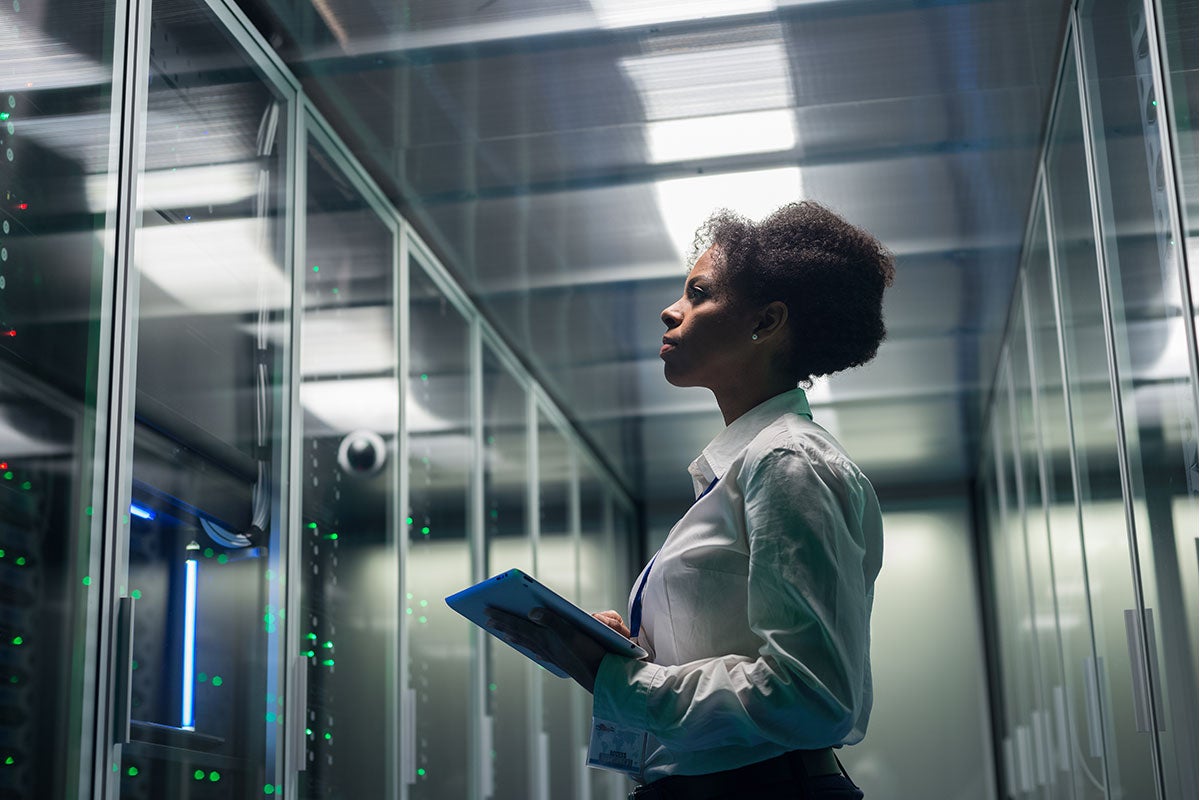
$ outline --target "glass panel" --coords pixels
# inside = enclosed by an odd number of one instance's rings
[[[578,464],[580,509],[579,592],[578,604],[586,611],[593,612],[616,608],[609,593],[614,560],[612,511],[602,480],[586,458],[577,455]],[[604,798],[611,784],[608,777],[611,773],[586,767],[586,749],[591,733],[591,705],[584,693],[576,692],[573,709],[577,734],[576,746],[580,749],[575,761],[581,771],[582,780],[590,784],[590,792],[584,796]]]
[[[1161,701],[1160,747],[1168,797],[1190,796],[1197,784],[1197,574],[1196,397],[1190,374],[1186,327],[1187,300],[1181,295],[1181,251],[1172,234],[1168,194],[1175,188],[1164,172],[1159,127],[1166,122],[1153,83],[1142,2],[1131,0],[1098,0],[1082,16],[1091,114],[1113,329],[1144,604],[1154,616],[1156,653]],[[1177,503],[1192,511],[1181,520],[1173,520],[1172,509]]]
[[[1046,771],[1039,757],[1035,710],[1039,708],[1033,631],[1034,617],[1031,605],[1028,565],[1025,550],[1023,518],[1018,491],[1016,445],[1013,419],[1010,354],[1007,350],[998,380],[993,414],[995,456],[997,465],[999,525],[993,547],[998,568],[997,586],[1001,611],[1003,666],[1005,673],[1006,709],[1010,725],[1008,735],[1016,793],[1020,797],[1042,797]]]
[[[307,768],[300,774],[302,798],[388,797],[394,756],[396,606],[399,574],[395,526],[396,436],[399,420],[394,293],[394,244],[392,232],[321,147],[310,139],[306,160],[306,205],[300,401],[303,412],[301,451],[301,591],[300,648],[307,657]]]
[[[1048,546],[1046,517],[1042,499],[1039,452],[1035,420],[1022,282],[1014,298],[1014,312],[1009,329],[1009,346],[1013,390],[1012,417],[1014,428],[1017,490],[1023,515],[1021,526],[1022,540],[1018,555],[1027,563],[1030,616],[1028,635],[1034,666],[1034,696],[1029,723],[1033,742],[1035,775],[1039,784],[1045,786],[1052,797],[1071,794],[1070,764],[1055,735],[1059,729],[1054,716],[1054,689],[1061,686],[1061,665]]]
[[[1128,534],[1123,503],[1099,279],[1078,94],[1080,90],[1073,57],[1068,59],[1047,156],[1052,241],[1056,259],[1062,331],[1065,342],[1067,385],[1075,447],[1076,473],[1097,663],[1109,797],[1154,797],[1153,738],[1136,730],[1131,663],[1126,634],[1125,611],[1136,608]]]
[[[287,112],[280,95],[205,5],[193,0],[163,0],[153,8],[141,223],[135,239],[137,303],[136,426],[134,431],[127,588],[135,603],[132,743],[122,748],[122,795],[207,798],[257,795],[284,782],[277,763],[283,710],[281,674],[284,542],[280,516],[288,355],[287,335],[291,291],[286,257],[288,230],[286,207]]]
[[[574,455],[564,434],[546,418],[539,414],[538,427],[539,535],[537,549],[538,580],[574,603],[578,598],[577,559],[577,516],[576,467]],[[575,749],[577,727],[572,716],[573,694],[583,691],[572,680],[559,678],[542,669],[544,713],[541,729],[549,772],[549,798],[576,797],[575,783],[578,773],[578,754]]]
[[[442,598],[472,583],[469,534],[470,478],[474,448],[470,409],[470,332],[468,323],[414,260],[410,270],[409,390],[406,399],[406,433],[409,438],[409,546],[405,568],[410,689],[415,693],[416,771],[409,793],[414,800],[441,800],[452,797],[468,797],[468,744],[471,740],[471,662],[473,626],[446,606]]]
[[[99,600],[100,526],[106,515],[101,501],[104,483],[97,461],[97,427],[103,436],[106,415],[107,335],[103,321],[104,278],[115,271],[103,244],[113,235],[110,190],[115,192],[113,141],[110,136],[114,9],[112,1],[81,5],[63,0],[25,0],[0,7],[0,75],[4,76],[0,96],[0,258],[0,797],[75,798],[91,783],[91,674],[95,666]]]
[[[1102,741],[1098,725],[1098,710],[1092,702],[1089,679],[1096,667],[1079,522],[1075,501],[1066,399],[1063,384],[1050,257],[1043,202],[1040,194],[1036,206],[1037,222],[1028,248],[1030,255],[1026,264],[1028,321],[1039,443],[1043,454],[1042,472],[1044,501],[1062,664],[1062,684],[1050,686],[1055,726],[1054,740],[1069,750],[1075,795],[1080,800],[1101,800],[1106,799]]]
[[[487,558],[485,573],[489,575],[515,568],[534,574],[532,542],[530,533],[528,455],[529,422],[526,390],[504,367],[488,346],[484,348],[483,364],[484,488],[484,524]],[[541,727],[532,700],[536,666],[530,660],[490,636],[484,638],[487,657],[487,692],[486,709],[494,734],[490,759],[496,798],[525,798],[534,796],[531,779],[534,769],[533,733]]]
[[[1200,70],[1197,63],[1198,25],[1197,3],[1193,0],[1161,0],[1160,31],[1165,50],[1166,90],[1169,94],[1172,129],[1178,161],[1175,168],[1182,179],[1184,196],[1182,202],[1193,314],[1200,314],[1200,195],[1200,139],[1196,133],[1200,122],[1200,109],[1197,104],[1200,93]]]

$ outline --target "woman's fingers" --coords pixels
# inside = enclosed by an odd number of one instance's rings
[[[628,638],[631,633],[619,613],[613,610],[608,610],[594,613],[593,612],[592,616],[623,636]]]

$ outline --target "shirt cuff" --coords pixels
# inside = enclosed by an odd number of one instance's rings
[[[595,681],[593,695],[593,715],[602,719],[643,730],[648,729],[649,715],[649,697],[654,687],[662,681],[664,667],[610,653],[603,656]]]

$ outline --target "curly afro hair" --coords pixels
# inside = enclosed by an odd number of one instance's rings
[[[886,334],[882,313],[883,290],[892,284],[895,272],[893,255],[871,234],[854,226],[816,202],[806,201],[785,205],[757,224],[725,209],[715,213],[698,229],[693,244],[693,261],[712,246],[714,261],[722,282],[745,302],[761,305],[778,300],[786,304],[792,343],[781,367],[792,374],[798,384],[869,362],[875,355]]]

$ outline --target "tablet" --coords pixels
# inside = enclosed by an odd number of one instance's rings
[[[472,622],[496,636],[488,627],[487,608],[492,607],[525,617],[535,608],[542,607],[556,612],[580,630],[606,647],[610,652],[636,659],[645,658],[648,654],[644,649],[543,585],[519,569],[511,569],[445,598],[448,606]],[[541,660],[529,650],[504,642],[554,674],[565,678],[570,676],[554,664]]]

